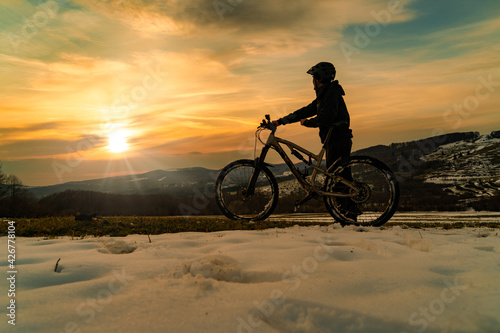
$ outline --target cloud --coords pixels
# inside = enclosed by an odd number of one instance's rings
[[[232,44],[232,50],[241,50],[251,55],[260,54],[281,54],[290,53],[297,54],[329,44],[334,45],[341,36],[341,32],[344,27],[355,22],[365,22],[373,19],[371,12],[387,9],[388,4],[387,0],[322,1],[311,2],[306,0],[293,1],[277,0],[271,2],[263,0],[245,1],[234,1],[218,0],[214,1],[196,0],[173,0],[161,2],[153,2],[142,0],[130,0],[86,1],[80,0],[80,5],[105,15],[111,19],[119,21],[125,26],[137,30],[138,36],[155,42],[159,47],[182,43],[186,46],[193,42],[213,50],[222,48],[227,50],[227,46]],[[410,17],[404,12],[392,20],[397,23]],[[410,1],[404,0],[404,5]]]
[[[200,27],[216,28],[220,30],[237,27],[238,30],[255,29],[261,30],[265,27],[272,29],[279,28],[288,28],[312,18],[312,13],[317,9],[306,1],[298,1],[292,2],[284,0],[277,0],[272,2],[260,0],[254,1],[234,1],[232,5],[226,2],[227,6],[223,8],[229,9],[228,15],[223,15],[221,24],[221,11],[216,8],[220,6],[213,6],[218,2],[198,0],[175,0],[156,2],[137,0],[131,0],[125,1],[117,0],[95,1],[80,1],[81,5],[88,6],[111,15],[117,16],[121,19],[131,21],[133,27],[139,30],[154,32],[155,31],[162,31],[167,34],[173,33],[190,32]]]
[[[106,143],[105,138],[103,137],[92,135],[85,135],[76,140],[50,139],[45,139],[41,138],[13,140],[10,142],[0,144],[0,153],[4,156],[8,156],[9,159],[14,159],[39,158],[61,156],[65,157],[72,154],[82,154],[103,147]],[[37,135],[31,133],[32,137]]]
[[[333,61],[337,67],[339,81],[343,84],[355,134],[355,149],[378,143],[388,143],[430,135],[433,126],[450,127],[441,116],[446,109],[473,93],[479,76],[493,73],[494,81],[499,81],[495,69],[500,67],[500,51],[496,38],[500,20],[486,13],[496,7],[468,4],[477,7],[465,20],[458,20],[462,1],[437,3],[424,0],[404,1],[403,12],[391,16],[391,20],[348,64],[338,45],[342,42],[353,43],[354,27],[364,29],[366,24],[376,20],[373,14],[388,10],[389,0],[251,1],[220,1],[232,6],[220,16],[212,0],[180,0],[158,1],[134,0],[76,0],[65,6],[27,43],[15,50],[4,37],[0,57],[2,64],[0,98],[2,151],[5,158],[20,159],[32,156],[64,158],[65,149],[88,135],[99,132],[102,140],[75,175],[99,175],[98,165],[105,169],[106,158],[115,159],[102,149],[109,125],[119,127],[130,132],[129,143],[133,149],[126,154],[131,160],[143,155],[156,168],[164,162],[175,167],[203,165],[223,166],[225,162],[253,151],[254,131],[264,114],[271,114],[274,120],[309,103],[315,96],[307,69],[319,61]],[[0,37],[20,31],[23,25],[22,16],[30,17],[38,10],[33,1],[8,1],[0,14]],[[499,100],[496,93],[464,121],[461,128],[489,129],[498,119]],[[317,151],[319,147],[317,131],[293,125],[280,129],[279,135]],[[444,10],[433,12],[435,6],[454,6],[449,18]],[[159,70],[163,75],[154,81],[150,75]]]
[[[38,123],[27,125],[23,127],[6,127],[0,128],[0,138],[3,142],[7,141],[6,138],[8,138],[11,140],[16,137],[25,137],[28,133],[33,134],[36,132],[39,134],[45,132],[52,133],[58,131],[62,131],[70,125],[75,125],[75,123],[68,122],[50,122]]]

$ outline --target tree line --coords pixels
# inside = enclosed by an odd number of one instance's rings
[[[24,211],[26,207],[31,207],[36,202],[36,198],[32,194],[23,184],[21,180],[16,176],[12,174],[7,174],[3,172],[3,165],[0,160],[0,217],[24,217],[25,215]]]
[[[144,195],[136,194],[116,194],[82,190],[68,190],[50,195],[42,198],[36,198],[17,176],[3,173],[0,161],[0,217],[13,217],[76,216],[80,214],[95,214],[99,216],[185,216],[208,215],[222,215],[213,196],[206,192],[201,198],[191,195],[157,194]],[[467,207],[460,203],[457,197],[446,194],[438,184],[424,184],[414,180],[401,183],[401,197],[399,207],[399,211],[453,211],[471,208],[478,210],[500,211],[500,194],[479,200],[474,200],[473,195],[469,197],[461,197],[462,201],[467,199],[472,200]],[[281,194],[274,214],[294,212],[295,202],[303,198],[304,192],[296,192],[286,195]],[[299,212],[307,212],[326,213],[322,198],[318,200],[312,200],[301,206]]]

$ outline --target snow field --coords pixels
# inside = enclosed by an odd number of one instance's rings
[[[81,240],[26,238],[17,238],[18,266],[16,332],[308,332],[499,332],[500,292],[497,285],[500,280],[500,243],[498,229],[441,229],[361,228],[333,225],[326,227],[313,226],[259,231],[227,231],[211,233],[182,233],[151,236],[152,244],[145,235],[132,235],[122,238],[90,238]],[[0,331],[12,330],[5,317],[0,324]],[[4,253],[6,238],[2,236],[0,247]],[[9,288],[5,279],[0,286],[5,291]],[[60,258],[58,271],[54,272],[55,263]]]

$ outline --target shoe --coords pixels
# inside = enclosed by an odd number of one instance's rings
[[[353,203],[352,204],[350,208],[346,209],[347,213],[344,216],[353,223],[356,224],[357,222],[357,218],[358,216],[363,214],[363,213],[359,208],[357,204]]]
[[[357,204],[353,204],[353,206],[349,208],[349,212],[354,215],[358,216],[363,214],[363,213],[359,208]]]
[[[357,216],[359,216],[351,213],[347,213],[345,216],[350,222],[355,224],[356,222],[357,224]]]

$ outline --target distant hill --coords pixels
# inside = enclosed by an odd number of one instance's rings
[[[353,154],[374,156],[387,164],[402,178],[416,178],[430,183],[443,184],[458,184],[471,181],[488,180],[496,180],[500,175],[500,131],[495,131],[488,135],[481,135],[477,132],[454,133],[420,140],[402,143],[394,143],[388,146],[379,145],[354,152]]]
[[[483,209],[497,210],[500,206],[500,131],[495,131],[487,135],[481,135],[477,132],[453,133],[410,142],[392,144],[388,146],[375,146],[355,152],[354,154],[364,154],[373,156],[385,162],[395,172],[406,191],[402,193],[404,206],[405,199],[411,209],[416,209],[415,203],[419,201],[419,196],[433,193],[432,197],[436,200],[435,206],[439,210],[439,205],[451,200],[450,207],[463,208],[483,207]]]
[[[500,131],[495,131],[487,135],[481,135],[477,132],[454,133],[407,142],[373,146],[353,152],[353,155],[369,155],[381,160],[394,171],[400,183],[401,191],[400,210],[461,210],[468,209],[491,210],[500,210]],[[281,188],[281,193],[288,193],[297,192],[299,188],[296,182],[282,177]]]
[[[493,209],[500,192],[500,130],[487,135],[481,135],[476,132],[453,133],[409,142],[379,145],[356,151],[352,155],[368,155],[380,159],[395,172],[402,185],[402,207],[416,210],[418,205],[435,205],[438,210],[440,203],[450,208],[466,208],[475,202],[491,200]],[[192,195],[194,187],[213,188],[215,180],[219,171],[198,167],[172,170],[156,170],[142,174],[121,176],[30,188],[31,192],[38,198],[67,190],[81,190],[120,194],[157,194]],[[272,169],[282,188],[282,194],[300,191],[297,183],[293,181],[285,164],[277,164]],[[305,163],[298,163],[302,170]],[[425,203],[423,197],[427,197]]]
[[[199,167],[170,170],[156,170],[142,174],[119,176],[90,180],[74,182],[70,182],[49,186],[31,187],[30,190],[36,197],[42,197],[67,190],[82,190],[121,194],[150,194],[169,193],[182,194],[183,192],[190,191],[193,184],[201,184],[214,181],[218,171]]]

